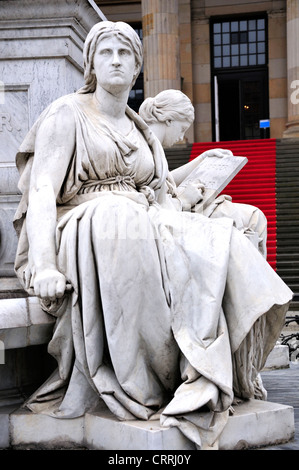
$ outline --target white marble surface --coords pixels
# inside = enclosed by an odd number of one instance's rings
[[[0,110],[0,164],[14,162],[16,150],[22,142],[29,129],[28,89],[28,85],[13,86],[6,83],[4,89],[4,96],[3,103]],[[5,70],[2,70],[3,74],[2,75],[6,80],[10,80]]]
[[[289,353],[289,347],[286,345],[277,344],[273,349],[269,355],[265,364],[264,369],[267,370],[283,368],[287,368],[290,366]]]
[[[0,407],[0,449],[4,449],[10,447],[11,443],[10,434],[10,414],[18,408],[18,406],[14,405],[10,405],[12,406],[8,406]]]
[[[259,400],[250,400],[250,401],[236,407],[234,416],[229,419],[226,427],[219,440],[219,449],[224,450],[237,450],[249,448],[259,447],[281,442],[286,442],[293,438],[295,430],[294,423],[294,412],[293,407]]]
[[[158,421],[149,421],[145,422],[135,421],[127,421],[121,422],[114,418],[109,411],[96,411],[89,413],[84,417],[70,420],[57,419],[43,415],[37,415],[24,410],[5,407],[0,410],[0,448],[11,446],[29,446],[52,449],[57,448],[82,446],[89,449],[108,450],[162,450],[166,451],[175,450],[195,450],[194,446],[176,428],[161,428]],[[229,417],[227,425],[219,440],[218,446],[219,450],[236,450],[266,446],[290,440],[294,435],[294,412],[292,407],[258,400],[252,400],[236,407],[234,415]]]
[[[9,299],[0,299],[0,339],[4,342],[5,350],[19,348],[41,344],[46,344],[51,338],[55,319],[43,311],[40,306],[39,302],[37,298],[13,298]]]
[[[12,446],[21,445],[32,444],[36,446],[43,445],[49,448],[54,447],[58,448],[62,446],[71,446],[80,445],[82,446],[85,440],[84,417],[68,420],[60,420],[46,416],[41,414],[35,415],[29,412],[17,410],[10,415],[10,421],[11,437],[10,443]]]
[[[12,194],[0,194],[0,277],[5,276],[10,276],[14,271],[14,260],[18,241],[16,232],[13,228],[12,222],[18,205],[20,201],[20,194],[13,194],[16,182],[18,181],[17,171],[15,167],[0,167],[0,180],[5,179],[7,188],[10,188]],[[1,291],[4,286],[0,279],[1,287]]]

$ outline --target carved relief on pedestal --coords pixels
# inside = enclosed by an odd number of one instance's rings
[[[0,163],[14,163],[16,151],[23,140],[29,128],[28,117],[28,95],[29,85],[14,85],[4,84],[1,88],[5,90],[0,93],[1,98],[0,105]]]

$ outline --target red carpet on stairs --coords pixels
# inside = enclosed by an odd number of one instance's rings
[[[261,139],[257,140],[230,141],[214,142],[199,142],[193,144],[190,156],[190,161],[206,150],[217,148],[230,149],[235,156],[244,156],[248,158],[248,162],[243,168],[226,187],[223,193],[232,196],[233,202],[245,203],[253,205],[262,210],[266,217],[268,222],[267,255],[267,259],[272,268],[276,270],[276,247],[277,243],[276,234],[276,185],[275,181],[276,175],[276,139]]]

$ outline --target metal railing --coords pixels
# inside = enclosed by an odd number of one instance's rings
[[[299,360],[299,331],[295,331],[289,334],[285,334],[285,332],[281,333],[280,338],[280,344],[285,345],[287,345],[289,349],[289,357],[290,361],[294,362],[298,362]],[[291,323],[295,323],[299,326],[299,315],[296,315],[292,316],[286,316],[285,327],[288,327]]]

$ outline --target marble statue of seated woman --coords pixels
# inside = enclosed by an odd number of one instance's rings
[[[213,447],[227,422],[229,409],[236,396],[246,399],[256,396],[256,379],[281,331],[292,293],[259,252],[235,226],[230,218],[211,218],[191,212],[170,210],[165,202],[169,198],[168,167],[161,142],[141,117],[127,106],[128,95],[142,67],[142,47],[139,37],[127,23],[102,21],[89,30],[84,47],[85,86],[74,93],[58,99],[45,110],[31,129],[19,149],[16,159],[20,175],[19,187],[23,195],[14,220],[19,239],[14,269],[28,294],[39,297],[43,309],[56,316],[56,325],[47,351],[57,360],[57,369],[24,405],[34,413],[45,413],[58,419],[82,416],[103,402],[118,420],[148,420],[159,413],[161,426],[176,426],[199,448]],[[171,197],[177,197],[174,187]]]

